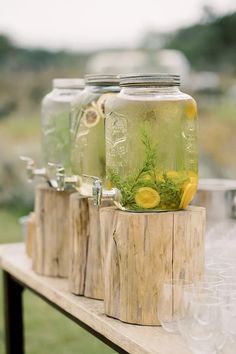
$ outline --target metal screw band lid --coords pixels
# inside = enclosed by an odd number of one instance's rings
[[[116,74],[88,74],[86,75],[85,76],[85,84],[87,85],[106,86],[119,86],[120,80],[118,75]]]
[[[120,86],[124,87],[127,86],[179,86],[180,84],[180,76],[175,74],[164,74],[160,73],[142,74],[139,73],[135,74],[123,74],[119,76],[120,80]]]
[[[84,80],[85,79],[79,78],[74,79],[72,78],[56,78],[54,79],[53,80],[53,88],[73,89],[83,89],[85,85]]]

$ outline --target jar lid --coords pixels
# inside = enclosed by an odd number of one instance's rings
[[[89,74],[85,75],[85,84],[87,85],[106,86],[119,86],[120,81],[119,76],[120,75],[114,74]]]
[[[84,80],[85,79],[79,78],[74,79],[70,78],[56,78],[54,79],[53,80],[53,88],[73,89],[83,89],[85,85]]]
[[[179,86],[180,84],[180,75],[160,73],[142,74],[138,73],[136,74],[122,74],[119,76],[120,80],[120,86],[124,87],[127,86]]]

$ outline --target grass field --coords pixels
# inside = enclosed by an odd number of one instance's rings
[[[116,353],[98,340],[73,323],[30,292],[26,291],[24,295],[24,316],[26,339],[26,354],[79,354],[105,354]],[[22,238],[20,226],[18,220],[20,213],[11,211],[4,209],[0,209],[0,243],[20,242]],[[4,354],[4,336],[3,319],[2,278],[1,276],[0,287],[0,353]]]

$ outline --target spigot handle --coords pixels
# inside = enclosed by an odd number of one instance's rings
[[[53,163],[49,162],[48,165],[49,169],[50,167],[54,167],[55,169],[55,184],[54,181],[50,181],[51,184],[53,188],[54,188],[58,191],[71,190],[76,190],[77,188],[78,180],[78,176],[74,175],[70,176],[67,176],[65,173],[65,169],[62,164]]]
[[[49,164],[47,164],[50,169],[52,167],[56,169],[56,171],[60,171],[64,172],[65,170],[62,164],[50,162],[47,163]]]
[[[65,171],[64,167],[60,164],[49,162],[48,163],[48,167],[54,167],[56,170],[55,176],[56,178],[56,187],[57,191],[64,191],[65,187]]]
[[[34,173],[34,165],[35,167],[34,161],[33,159],[27,156],[20,156],[20,160],[24,161],[25,163],[26,161],[26,168],[28,180],[31,183],[34,178],[35,174]]]
[[[92,176],[84,174],[82,176],[86,178],[92,179],[93,180],[92,193],[93,201],[95,206],[99,206],[101,205],[102,193],[102,182],[99,178],[95,176]]]
[[[44,168],[35,168],[35,164],[33,159],[29,157],[25,156],[20,156],[20,159],[25,162],[26,162],[26,167],[28,179],[29,182],[33,182],[31,181],[36,177],[42,177],[46,179],[47,178],[46,173],[46,169]]]
[[[102,183],[100,179],[95,179],[93,183],[92,191],[94,204],[95,206],[99,206],[101,205],[102,193]]]
[[[34,160],[31,158],[27,156],[20,155],[20,160],[24,161],[28,163],[34,163]]]

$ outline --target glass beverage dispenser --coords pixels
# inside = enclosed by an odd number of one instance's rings
[[[196,103],[192,97],[180,91],[180,79],[178,75],[157,74],[143,75],[120,75],[120,82],[121,90],[119,94],[108,99],[105,106],[106,124],[106,164],[107,186],[113,189],[117,205],[120,209],[134,211],[160,211],[177,210],[186,208],[196,193],[198,181],[198,156],[197,133],[197,108]]]
[[[84,89],[84,80],[80,79],[53,79],[53,90],[45,96],[42,102],[42,146],[44,162],[45,167],[49,163],[61,164],[65,169],[66,173],[70,173],[70,151],[71,147],[70,130],[70,124],[71,116],[70,118],[71,103],[74,97]]]
[[[72,120],[71,131],[72,147],[71,152],[72,174],[78,178],[78,189],[82,196],[92,196],[93,192],[93,182],[99,181],[104,182],[105,180],[105,148],[104,105],[107,99],[120,91],[118,75],[98,75],[86,75],[85,80],[86,85],[84,91],[73,100],[72,105]]]
[[[71,141],[70,133],[71,117],[71,100],[83,90],[84,86],[84,79],[65,79],[53,79],[53,90],[45,96],[42,102],[42,118],[41,122],[42,130],[42,150],[44,167],[40,169],[35,169],[33,160],[29,158],[22,158],[27,161],[28,176],[31,181],[36,176],[40,176],[49,182],[49,184],[59,190],[64,189],[65,186],[60,186],[60,179],[66,175],[70,175],[71,171],[70,157]]]

